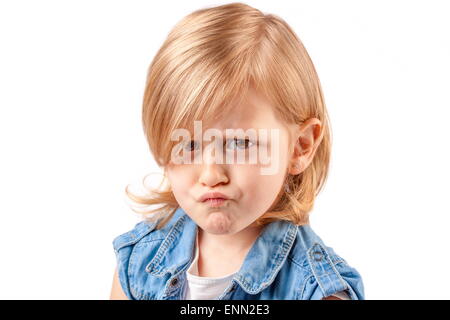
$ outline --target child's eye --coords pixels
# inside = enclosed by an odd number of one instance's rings
[[[184,149],[185,150],[189,152],[199,149],[197,148],[198,146],[198,142],[194,140],[191,140],[189,141],[185,144]]]
[[[256,144],[248,139],[239,139],[233,138],[235,139],[230,140],[232,145],[234,144],[239,146],[240,149],[247,149],[251,147],[251,146]],[[250,145],[251,144],[253,145]]]
[[[226,140],[230,142],[230,143],[225,142],[225,149],[227,145],[232,147],[236,146],[240,149],[247,149],[256,144],[248,139],[237,139],[235,138],[233,139]],[[188,152],[192,152],[199,149],[199,142],[194,140],[189,140],[191,141],[186,142],[184,146],[184,150]]]

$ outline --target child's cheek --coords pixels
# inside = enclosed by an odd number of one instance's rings
[[[180,166],[181,167],[174,168],[168,171],[168,172],[167,176],[171,186],[172,190],[176,197],[186,197],[187,192],[191,186],[192,184],[192,178],[188,170],[182,170],[184,169]]]
[[[272,175],[261,175],[258,170],[257,172],[247,172],[246,174],[242,173],[240,176],[246,178],[241,180],[241,187],[246,200],[245,203],[248,208],[255,211],[262,212],[268,210],[270,206],[276,198],[284,181],[284,173],[280,171]]]

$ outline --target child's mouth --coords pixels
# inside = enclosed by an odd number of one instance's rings
[[[213,207],[217,207],[223,204],[227,199],[221,198],[209,198],[202,202],[209,204],[208,205]]]

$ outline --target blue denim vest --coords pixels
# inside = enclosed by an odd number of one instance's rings
[[[317,300],[345,289],[352,300],[364,299],[364,289],[362,279],[357,270],[351,266],[330,247],[325,246],[322,240],[317,236],[309,225],[296,226],[290,222],[280,220],[267,224],[249,251],[240,268],[229,285],[217,299],[222,300],[263,300],[268,299],[291,300]],[[113,245],[116,256],[119,280],[123,290],[129,299],[136,300],[162,299],[171,300],[184,299],[183,295],[186,283],[186,270],[194,259],[197,224],[179,207],[169,222],[160,230],[155,229],[157,222],[141,221],[131,230],[114,238]]]

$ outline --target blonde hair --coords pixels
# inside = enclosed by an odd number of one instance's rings
[[[287,124],[299,124],[313,116],[321,121],[323,138],[310,165],[300,175],[288,175],[286,179],[287,188],[280,191],[278,200],[270,209],[253,223],[263,225],[275,220],[287,220],[297,225],[309,223],[309,213],[313,207],[315,197],[320,191],[327,177],[331,150],[331,129],[319,79],[313,64],[303,44],[287,23],[275,14],[266,14],[248,5],[241,3],[233,3],[194,11],[179,21],[171,31],[149,66],[143,102],[142,117],[144,131],[151,152],[158,165],[165,168],[170,161],[171,150],[175,143],[169,137],[175,128],[190,128],[195,120],[207,121],[220,118],[220,114],[226,114],[231,105],[230,101],[241,100],[251,85],[274,105],[276,115]],[[164,218],[157,224],[157,230],[165,225],[179,206],[169,185],[151,190],[149,194],[143,196],[131,194],[126,186],[125,192],[134,202],[144,205],[163,205],[157,209],[149,210],[143,214],[161,212]]]

